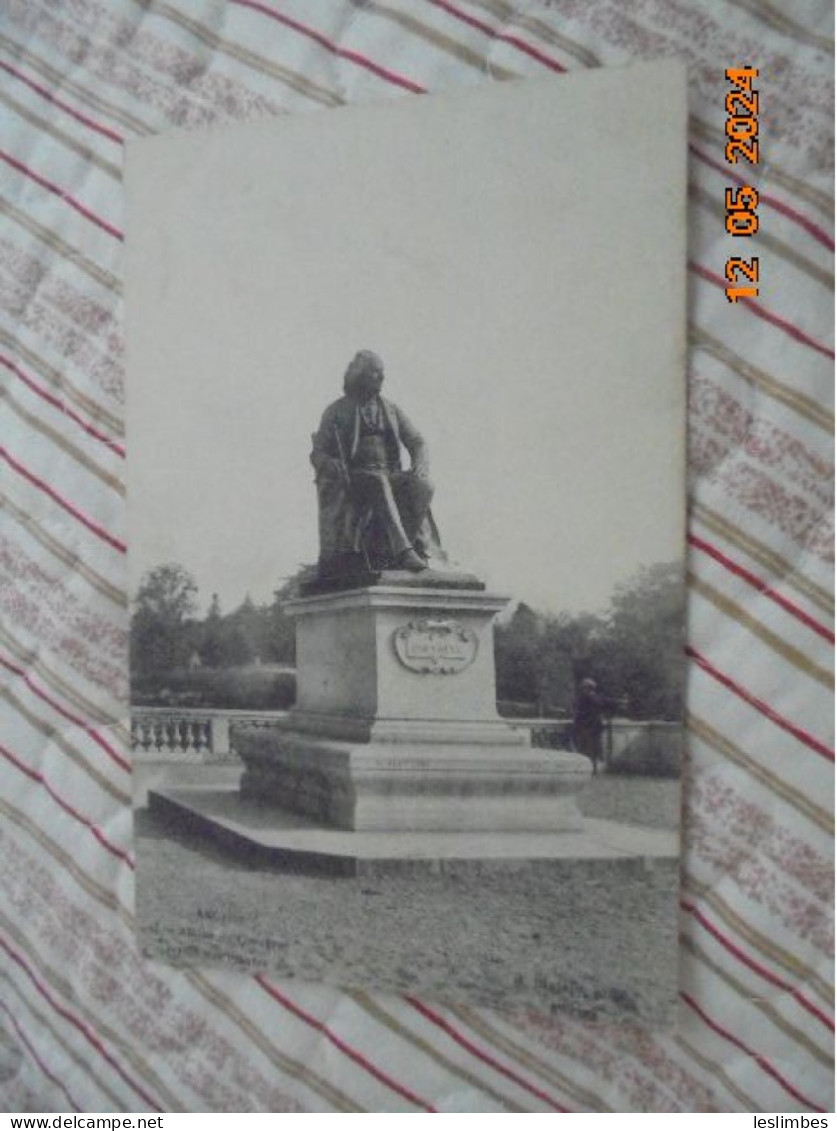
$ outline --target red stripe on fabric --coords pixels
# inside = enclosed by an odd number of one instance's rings
[[[41,1059],[33,1045],[27,1038],[12,1012],[4,1001],[0,998],[0,1007],[9,1019],[18,1036],[45,1076],[62,1091],[70,1105],[76,1112],[81,1113],[82,1109],[75,1101],[66,1087],[49,1069]]]
[[[766,1058],[750,1049],[746,1044],[707,1015],[690,995],[685,992],[681,991],[681,997],[710,1028],[754,1060],[769,1075],[778,1082],[788,1094],[814,1111],[825,1111],[826,1109],[819,1107],[806,1097],[789,1083],[770,1063]]]
[[[416,1010],[451,1037],[458,1044],[503,1075],[549,1105],[555,1110],[564,1113],[570,1113],[570,1109],[565,1107],[552,1097],[520,1076],[474,1044],[438,1014],[414,997],[407,995],[403,999]]]
[[[836,250],[834,241],[827,232],[805,216],[778,199],[758,188],[759,202],[770,206],[804,228],[811,235],[831,251]],[[689,148],[691,152],[706,164],[742,186],[749,183],[750,179],[742,177],[734,172],[731,168],[716,161],[698,149],[694,144],[690,143]]]
[[[790,994],[809,1012],[833,1032],[835,1028],[833,1021],[822,1011],[791,985],[750,957],[708,920],[696,906],[682,899],[680,906],[691,915],[727,950],[743,963],[773,985]]]
[[[0,158],[13,168],[64,201],[80,214],[110,235],[122,242],[124,238],[122,232],[96,215],[59,186],[36,173],[26,165],[0,150]]]
[[[771,600],[819,635],[833,644],[835,639],[834,633],[787,599],[778,594],[762,580],[743,567],[729,559],[718,549],[694,534],[689,534],[688,539],[689,543],[716,560],[732,573],[744,580],[764,596]]]
[[[767,310],[758,301],[748,298],[738,300],[754,314],[779,328],[790,337],[831,359],[835,359],[835,351],[815,340],[790,322]],[[725,290],[728,285],[724,279],[694,261],[689,261],[690,268],[697,273],[700,277],[718,287]]]
[[[427,0],[433,6],[445,11],[458,20],[482,32],[491,38],[505,42],[523,52],[539,62],[560,73],[565,73],[567,69],[556,61],[533,46],[514,35],[498,31],[490,25],[469,14],[462,11],[446,0]]]
[[[123,447],[99,431],[68,407],[58,398],[41,387],[8,358],[0,353],[0,362],[12,372],[38,396],[82,427],[89,434],[103,443],[121,457],[125,458],[126,453]]]
[[[339,47],[324,34],[256,0],[230,0],[234,4],[254,10],[307,37],[336,56],[361,66],[382,79],[415,93],[427,93],[425,88],[400,75],[381,66],[365,56],[353,51]]]
[[[34,682],[25,670],[12,663],[0,654],[0,665],[22,678],[32,692],[48,704],[62,716],[80,727],[127,773],[131,774],[131,765],[104,739],[89,725],[63,707],[47,693]]]
[[[782,729],[791,734],[817,753],[831,761],[835,759],[834,751],[824,744],[776,712],[760,699],[746,690],[739,684],[718,670],[701,654],[691,646],[686,646],[686,654],[696,661],[700,667],[722,685],[752,706]]]
[[[38,991],[54,1010],[87,1039],[87,1040],[130,1087],[154,1110],[158,1112],[164,1111],[140,1085],[136,1084],[104,1046],[96,1035],[85,1022],[76,1017],[69,1011],[56,1002],[45,987],[33,973],[24,959],[0,936],[0,946],[24,972]]]
[[[51,103],[63,110],[77,120],[92,129],[120,145],[123,143],[123,138],[119,135],[82,114],[67,104],[58,99],[45,88],[27,77],[19,71],[0,60],[0,69],[15,77]]]
[[[111,843],[104,835],[99,828],[81,814],[57,793],[43,774],[25,765],[20,759],[0,743],[0,752],[5,758],[30,779],[42,785],[57,804],[72,817],[87,828],[95,838],[105,849],[125,862],[133,871],[134,863],[129,854]]]
[[[264,975],[257,975],[254,980],[275,1000],[290,1012],[321,1033],[334,1045],[383,1084],[415,1105],[430,1113],[437,1113],[437,1109],[409,1089],[394,1080],[330,1030],[327,1025],[308,1013],[278,991],[269,983]]]
[[[4,447],[0,447],[0,454],[15,471],[47,495],[101,539],[122,553],[126,553],[127,545],[113,536],[60,495],[43,480],[36,476],[11,456]]]
[[[335,54],[342,58],[356,63],[382,79],[395,84],[413,93],[420,94],[427,94],[427,89],[381,66],[367,57],[348,49],[335,48]]]

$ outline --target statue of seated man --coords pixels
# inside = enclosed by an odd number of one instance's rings
[[[417,573],[426,569],[431,558],[444,558],[429,507],[433,495],[426,442],[401,409],[380,394],[385,373],[382,361],[373,351],[362,350],[351,361],[344,378],[344,395],[325,410],[318,431],[314,434],[311,461],[315,469],[319,505],[320,579],[333,579],[363,570],[401,569]],[[402,469],[402,446],[410,456],[410,470]]]

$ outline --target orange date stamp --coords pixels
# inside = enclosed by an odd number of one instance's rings
[[[752,85],[760,72],[749,65],[726,69],[725,76],[731,87],[725,97],[726,122],[725,129],[726,139],[725,154],[727,162],[732,165],[743,163],[757,165],[759,161],[759,92]],[[725,224],[728,234],[737,238],[751,238],[759,229],[759,192],[747,183],[725,189]],[[731,304],[745,298],[756,298],[759,294],[759,257],[730,256],[725,265],[726,297]]]

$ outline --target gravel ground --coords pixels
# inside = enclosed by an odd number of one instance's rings
[[[584,815],[592,818],[613,820],[622,823],[656,828],[677,829],[680,823],[681,795],[680,782],[669,779],[654,779],[630,776],[611,776],[601,774],[595,778],[591,778],[589,784],[579,797],[579,805]]]
[[[245,868],[204,840],[177,834],[143,810],[137,813],[137,911],[143,948],[148,956],[180,965],[210,964],[402,993],[407,992],[504,1008],[564,1010],[589,1019],[620,1019],[658,1026],[671,1020],[675,994],[678,866],[675,861],[556,861],[522,865],[469,863],[440,875],[392,875],[340,878],[291,875],[272,869]],[[600,777],[592,781],[581,801],[587,815],[658,827],[677,827],[679,784],[671,781]]]

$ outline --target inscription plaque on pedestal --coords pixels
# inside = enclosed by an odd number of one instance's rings
[[[404,666],[415,672],[438,674],[454,674],[463,670],[475,661],[479,641],[473,630],[453,620],[437,619],[414,620],[394,632],[393,637],[396,654]]]

